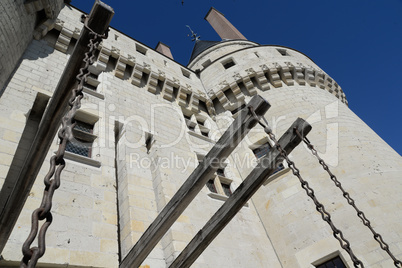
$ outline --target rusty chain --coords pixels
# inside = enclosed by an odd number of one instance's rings
[[[329,175],[330,179],[334,182],[335,186],[341,190],[344,197],[347,200],[348,204],[352,206],[357,212],[357,216],[361,219],[363,224],[372,232],[374,238],[380,245],[381,249],[387,252],[387,253],[393,260],[396,267],[402,268],[402,262],[395,257],[391,252],[387,243],[383,240],[382,236],[375,231],[371,225],[371,222],[367,219],[365,215],[356,205],[354,199],[351,198],[349,193],[343,189],[341,182],[337,178],[330,170],[328,166],[325,162],[319,155],[317,151],[311,143],[306,137],[303,138],[301,134],[296,130],[296,134],[301,138],[313,155],[317,158],[319,163],[323,168]]]
[[[312,199],[316,207],[316,210],[320,213],[323,220],[328,223],[331,228],[333,232],[333,236],[338,240],[342,248],[348,253],[352,260],[355,267],[364,267],[363,263],[356,257],[351,248],[350,243],[344,236],[342,232],[335,226],[331,219],[331,216],[329,212],[327,212],[323,204],[319,202],[315,195],[314,190],[309,186],[308,182],[303,179],[300,173],[300,170],[296,167],[294,161],[290,160],[287,154],[278,142],[275,137],[266,119],[263,116],[264,124],[260,119],[255,113],[251,106],[249,108],[253,116],[262,127],[271,140],[274,142],[274,145],[279,152],[286,161],[293,174],[298,178],[300,182],[302,187],[306,192],[308,196]]]
[[[60,175],[65,166],[64,155],[67,143],[73,138],[73,129],[75,125],[74,117],[77,111],[80,107],[83,96],[83,85],[87,81],[87,77],[90,73],[88,67],[93,64],[95,56],[95,51],[102,38],[107,38],[107,35],[101,35],[96,33],[88,27],[85,22],[85,26],[89,31],[90,38],[88,46],[89,50],[85,54],[85,58],[83,59],[84,65],[80,70],[76,78],[79,82],[77,87],[72,90],[72,95],[68,102],[70,109],[62,119],[62,126],[58,133],[58,137],[60,141],[58,149],[55,155],[51,157],[49,170],[44,179],[45,187],[41,204],[32,214],[31,219],[31,230],[27,238],[22,247],[23,257],[19,267],[35,267],[38,261],[44,254],[46,249],[45,240],[46,232],[52,221],[52,215],[51,211],[52,203],[52,198],[55,190],[59,188],[60,184]],[[38,235],[38,247],[32,247],[31,245]],[[46,220],[42,225],[38,234],[39,221]]]

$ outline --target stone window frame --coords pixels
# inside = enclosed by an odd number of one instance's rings
[[[221,63],[225,70],[226,70],[236,65],[237,65],[236,61],[231,57],[227,59],[221,62]]]
[[[135,47],[136,52],[137,52],[145,56],[146,56],[148,49],[141,45],[137,43],[136,42]]]
[[[96,138],[96,136],[92,134],[93,132],[94,125],[80,120],[75,119],[75,125],[72,131],[73,132],[74,140],[68,141],[66,147],[66,151],[68,151],[86,157],[91,158],[92,154],[92,146],[93,142]],[[77,152],[83,150],[84,147],[84,152]]]
[[[312,266],[316,268],[320,268],[325,267],[327,266],[321,266],[327,264],[331,261],[336,260],[334,259],[339,259],[342,263],[344,268],[349,268],[347,262],[341,252],[337,250],[311,263]],[[342,268],[341,266],[340,268]]]
[[[212,198],[221,200],[226,201],[234,191],[233,188],[233,180],[229,179],[229,178],[214,174],[216,175],[214,177],[210,179],[208,183],[212,180],[216,191],[211,191],[211,189],[206,185],[207,188],[209,192],[208,195]],[[230,194],[228,194],[225,190],[223,185],[227,185],[229,192],[230,190]]]
[[[227,200],[230,195],[234,192],[233,181],[233,180],[225,176],[220,175],[218,171],[219,169],[223,169],[224,170],[228,164],[225,160],[217,170],[214,174],[212,178],[207,182],[205,186],[209,192],[208,195],[212,198],[222,200]],[[205,157],[206,153],[196,153],[196,157],[199,163],[201,163]],[[211,181],[213,181],[214,189],[215,187],[216,192],[211,191],[207,184]],[[229,187],[230,194],[229,196],[226,194],[224,189],[222,185],[228,185]],[[226,176],[225,172],[224,173]]]
[[[187,132],[191,135],[198,137],[202,139],[205,139],[210,142],[213,142],[210,137],[211,131],[211,122],[209,122],[210,118],[209,117],[205,112],[199,113],[191,113],[187,110],[182,109],[183,116],[185,121],[184,121],[189,131]]]
[[[89,71],[90,73],[87,78],[87,82],[85,84],[84,82],[83,92],[101,99],[104,100],[105,98],[104,94],[101,91],[99,85],[101,82],[99,81],[99,77],[102,73],[100,70],[96,69],[96,66],[92,65],[89,66]]]
[[[187,78],[190,79],[191,79],[191,72],[183,68],[181,68],[182,75]]]
[[[264,186],[268,184],[271,181],[278,178],[287,173],[291,170],[290,169],[287,165],[285,160],[283,160],[279,165],[279,167],[274,172],[271,176],[269,176],[263,184]],[[257,162],[259,162],[259,159],[266,155],[265,154],[259,157],[255,156],[254,150],[266,144],[268,144],[271,149],[274,145],[273,142],[265,136],[264,137],[258,140],[249,146],[249,148],[253,154],[253,156],[257,158]],[[283,168],[279,168],[280,166]]]
[[[277,48],[278,53],[279,53],[283,56],[289,56],[289,54],[287,50],[288,49],[281,48]]]
[[[228,163],[226,159],[222,164],[220,168],[219,168],[205,185],[205,187],[208,192],[207,194],[210,198],[222,201],[226,201],[229,197],[230,196],[227,196],[221,184],[228,185],[230,191],[232,195],[237,187],[237,186],[231,178],[228,178],[225,172],[225,176],[222,176],[218,174],[218,170],[221,169],[225,169],[228,165]],[[205,152],[200,153],[196,152],[196,158],[200,163],[207,153]],[[213,184],[216,190],[216,192],[212,192],[207,185],[209,181],[213,181]],[[244,207],[248,207],[248,201],[244,206]]]
[[[74,128],[73,131],[73,135],[79,139],[87,141],[90,145],[90,150],[91,154],[89,156],[85,156],[69,151],[65,150],[65,158],[73,161],[92,166],[97,167],[101,167],[101,162],[93,158],[99,155],[99,148],[95,147],[94,144],[95,141],[98,137],[97,133],[99,133],[98,129],[99,125],[97,124],[99,120],[98,116],[83,110],[78,110],[74,118],[76,121],[85,123],[93,126],[91,133],[81,130]]]

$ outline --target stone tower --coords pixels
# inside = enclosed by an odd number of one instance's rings
[[[401,214],[402,202],[400,180],[402,158],[348,108],[346,98],[340,86],[307,56],[291,48],[258,44],[248,40],[219,12],[212,8],[205,18],[219,34],[221,41],[196,40],[188,67],[175,62],[168,46],[162,43],[153,49],[113,29],[98,48],[96,60],[84,89],[83,104],[76,117],[78,123],[74,133],[80,138],[69,144],[65,157],[67,163],[60,188],[55,192],[52,211],[54,219],[47,233],[47,250],[39,263],[53,267],[117,267],[145,230],[224,132],[248,101],[256,94],[263,96],[272,106],[265,116],[278,137],[300,116],[314,126],[308,137],[377,231],[381,234],[397,258],[402,259]],[[353,262],[341,247],[288,167],[284,162],[196,261],[193,267],[316,267],[328,261],[340,261],[352,268]],[[24,162],[24,156],[37,129],[45,108],[60,78],[82,28],[81,12],[66,3],[46,32],[31,41],[24,50],[21,61],[15,63],[15,73],[8,72],[2,80],[4,86],[0,100],[2,126],[0,130],[1,178],[0,210],[8,205],[4,197]],[[258,160],[272,145],[260,127],[256,127],[231,154],[140,267],[168,267],[197,232],[248,175]],[[315,191],[317,197],[331,214],[334,222],[350,242],[356,256],[368,267],[392,267],[392,261],[373,239],[371,234],[315,159],[304,146],[300,145],[291,153],[291,158]],[[59,143],[56,137],[2,254],[0,266],[11,266],[21,261],[21,246],[30,230],[31,213],[41,202],[44,176],[49,168],[49,160]],[[22,3],[11,4],[22,9]]]

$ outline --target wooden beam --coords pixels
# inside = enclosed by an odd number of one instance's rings
[[[253,97],[245,108],[241,111],[239,115],[201,162],[177,192],[159,214],[130,251],[121,263],[119,267],[139,267],[163,236],[195,197],[201,190],[214,173],[220,167],[219,163],[230,154],[240,142],[247,134],[251,128],[255,126],[257,122],[250,113],[248,107],[253,107],[257,115],[264,115],[270,106],[268,102],[258,95]]]
[[[197,234],[170,266],[170,268],[183,268],[190,267],[193,263],[238,212],[243,206],[263,184],[268,177],[273,174],[278,165],[283,159],[278,150],[274,146],[260,161],[256,168],[251,172],[243,182]],[[302,141],[293,129],[295,128],[304,136],[308,134],[312,127],[305,121],[299,117],[281,138],[278,142],[288,154]]]
[[[83,64],[84,54],[87,50],[90,37],[88,28],[82,27],[81,35],[67,64],[42,119],[29,152],[26,157],[24,166],[15,180],[13,191],[2,189],[0,193],[1,198],[0,209],[0,253],[2,252],[23,207],[48,151],[60,125],[62,118],[68,109],[68,101],[71,94],[71,90],[77,83],[76,76]],[[107,30],[114,13],[112,8],[98,0],[96,0],[88,17],[87,26],[97,33],[102,34]]]

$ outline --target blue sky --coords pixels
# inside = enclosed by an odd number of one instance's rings
[[[304,53],[312,59],[342,87],[349,102],[349,107],[381,137],[402,156],[402,107],[402,88],[400,80],[402,76],[402,0],[309,0],[305,1],[285,0],[280,1],[258,0],[223,0],[219,1],[205,0],[180,0],[155,0],[141,1],[103,0],[114,8],[115,14],[111,26],[152,48],[160,41],[170,46],[174,59],[183,65],[187,65],[193,46],[186,25],[190,25],[193,30],[200,35],[202,40],[221,40],[204,18],[211,6],[223,13],[248,40],[263,44],[276,44],[291,47]],[[71,4],[88,13],[94,2],[90,0],[73,0]]]

